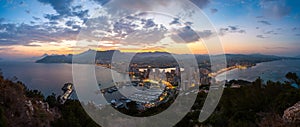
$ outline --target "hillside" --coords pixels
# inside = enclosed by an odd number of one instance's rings
[[[72,55],[50,55],[46,56],[41,59],[36,61],[38,63],[71,63],[72,61]]]
[[[100,64],[111,64],[112,60],[123,61],[121,60],[125,61],[131,58],[131,63],[135,63],[139,65],[144,65],[148,66],[149,65],[153,67],[157,67],[176,66],[177,64],[176,57],[184,58],[189,54],[172,54],[165,52],[143,52],[134,54],[132,53],[125,53],[118,50],[97,51],[93,50],[89,50],[82,53],[74,55],[48,55],[39,60],[35,61],[38,63],[72,63],[72,57],[77,59],[73,62],[76,63],[91,64],[95,63]],[[291,59],[293,58],[274,56],[275,55],[252,54],[225,54],[226,59],[229,66],[237,64],[253,64],[283,59]],[[203,65],[204,64],[208,65],[210,61],[209,55],[205,55],[195,54],[195,57],[199,65]],[[95,60],[91,61],[90,57],[95,56]],[[210,57],[218,57],[222,55],[214,55]]]
[[[300,85],[300,80],[295,73],[288,73],[286,76],[291,82],[284,82],[284,83],[268,81],[264,84],[260,78],[253,82],[238,81],[233,84],[243,85],[239,88],[225,88],[222,98],[213,114],[203,123],[198,122],[198,118],[201,108],[206,97],[206,93],[202,92],[198,92],[197,98],[190,112],[179,122],[175,126],[181,127],[184,126],[190,127],[197,126],[259,126],[263,127],[272,126],[283,126],[296,127],[300,124],[299,105],[300,90],[290,85],[294,82]],[[37,90],[28,90],[23,83],[4,79],[0,72],[0,127],[75,127],[99,127],[86,113],[78,100],[67,100],[64,104],[60,104],[55,93],[46,98]],[[113,119],[113,115],[108,115],[106,119]],[[95,109],[95,113],[100,110]],[[157,110],[161,110],[164,108],[160,108]],[[86,106],[93,106],[91,105],[83,105]],[[152,114],[152,112],[147,113]]]
[[[0,126],[3,127],[7,126],[10,127],[26,127],[30,126],[41,127],[50,127],[50,123],[60,116],[59,115],[59,114],[55,108],[49,108],[49,107],[48,103],[44,102],[43,101],[43,97],[40,92],[36,91],[31,91],[26,89],[25,85],[20,82],[16,83],[5,79],[0,75]]]
[[[60,104],[58,98],[54,93],[51,95],[45,98],[41,92],[37,90],[31,90],[27,89],[25,85],[19,81],[15,82],[10,80],[4,79],[0,71],[0,127],[85,127],[89,126],[92,127],[99,127],[86,113],[78,100],[67,100],[64,104]]]

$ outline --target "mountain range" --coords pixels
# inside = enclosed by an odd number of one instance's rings
[[[176,65],[178,61],[174,58],[182,58],[183,60],[186,58],[190,58],[191,54],[173,54],[165,52],[148,52],[132,53],[122,52],[118,50],[113,50],[101,51],[91,50],[91,49],[82,53],[74,55],[71,54],[67,55],[46,55],[40,59],[35,62],[40,63],[72,63],[72,58],[77,58],[73,62],[76,63],[91,63],[89,58],[89,57],[94,56],[96,61],[92,61],[92,63],[105,64],[109,64],[113,61],[126,61],[131,58],[131,63],[136,63],[142,65],[160,66],[165,65],[173,66],[174,62]],[[281,57],[272,55],[254,54],[225,54],[228,65],[233,65],[239,63],[255,63],[264,62],[283,59],[294,59],[289,57]],[[223,55],[214,55],[210,56],[206,54],[196,54],[192,56],[194,56],[199,64],[204,64],[209,62],[211,57],[218,57]]]

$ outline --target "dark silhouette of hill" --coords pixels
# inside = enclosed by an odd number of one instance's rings
[[[0,127],[27,127],[31,126],[40,127],[50,127],[51,122],[55,120],[56,117],[59,117],[59,112],[54,108],[49,108],[49,104],[43,101],[44,98],[40,91],[34,90],[28,90],[24,84],[20,82],[14,82],[3,78],[3,77],[0,73]]]
[[[300,125],[300,121],[299,114],[293,109],[300,109],[299,105],[296,104],[300,102],[300,89],[293,87],[292,84],[300,84],[300,80],[296,73],[287,73],[286,78],[290,80],[282,83],[269,81],[265,83],[259,78],[253,82],[249,82],[240,80],[229,82],[228,83],[240,84],[241,88],[225,88],[221,99],[216,109],[208,119],[202,123],[198,122],[198,117],[206,97],[207,93],[199,91],[196,100],[189,113],[179,122],[175,126],[181,127],[184,126],[188,127],[201,126],[222,126],[226,127],[237,126],[249,127],[256,126],[266,127],[273,126],[283,126],[296,127]],[[0,127],[26,127],[30,126],[39,127],[60,127],[79,126],[99,127],[86,113],[78,100],[67,100],[64,104],[60,104],[55,93],[45,98],[40,91],[27,89],[25,85],[18,81],[13,81],[5,79],[0,72]],[[134,113],[138,113],[132,105],[128,112]],[[96,110],[95,112],[100,111],[91,104],[84,105]],[[113,116],[109,115],[108,114],[107,119],[113,119]],[[159,111],[164,110],[161,108],[155,109]],[[106,107],[100,109],[105,111]],[[153,112],[146,112],[149,114],[153,114]]]
[[[161,67],[164,65],[174,66],[178,65],[176,59],[177,57],[184,58],[190,54],[173,54],[165,52],[149,52],[131,53],[121,52],[117,50],[98,51],[90,49],[82,53],[74,55],[68,54],[70,55],[48,55],[39,60],[35,61],[38,63],[79,63],[92,64],[96,63],[101,64],[111,64],[113,60],[121,61],[122,59],[126,60],[131,59],[130,63],[135,63],[141,65],[149,65],[155,67]],[[257,63],[271,61],[283,59],[294,59],[294,58],[274,56],[275,55],[252,54],[225,54],[224,56],[226,57],[227,63],[230,66],[237,64],[242,64],[246,63],[255,64]],[[209,64],[210,60],[210,57],[221,57],[224,55],[211,55],[211,56],[204,54],[193,54],[199,64]],[[76,60],[72,61],[72,58],[76,58]],[[93,57],[91,61],[91,57]]]

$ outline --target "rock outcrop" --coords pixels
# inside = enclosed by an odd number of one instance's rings
[[[284,112],[283,116],[283,120],[288,123],[299,123],[300,125],[300,100],[299,102],[295,104],[291,107],[287,108]]]
[[[48,103],[44,102],[42,98],[36,97],[28,97],[25,85],[19,82],[17,83],[7,80],[3,79],[3,77],[0,77],[0,119],[0,126],[3,127],[7,126],[12,127],[49,127],[51,126],[51,122],[60,117],[60,114],[57,109],[51,108],[50,109]]]

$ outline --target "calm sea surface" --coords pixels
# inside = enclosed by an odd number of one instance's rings
[[[265,81],[269,80],[276,81],[286,81],[285,75],[289,72],[292,72],[297,73],[298,76],[300,76],[300,60],[278,60],[280,61],[276,61],[260,63],[255,66],[244,70],[240,69],[234,69],[221,74],[216,77],[216,80],[224,79],[226,73],[226,79],[229,80],[236,79],[240,79],[249,81],[253,81],[260,77]]]
[[[14,62],[0,61],[0,67],[3,73],[6,78],[11,79],[15,76],[21,81],[25,83],[28,88],[41,90],[45,95],[49,95],[53,92],[57,94],[62,94],[61,88],[65,82],[73,82],[72,75],[72,64],[47,64],[28,62]],[[286,80],[284,77],[287,72],[296,72],[300,77],[300,60],[282,60],[278,61],[274,61],[270,62],[260,63],[255,66],[248,69],[242,70],[237,69],[231,70],[227,72],[227,80],[236,79],[241,79],[251,81],[255,80],[259,76],[264,80],[282,81]],[[224,78],[224,73],[217,76],[217,80]],[[107,76],[101,75],[105,78]],[[100,79],[101,77],[96,76]]]
[[[62,93],[61,88],[65,82],[72,82],[72,65],[70,64],[45,64],[29,62],[12,62],[0,61],[0,67],[5,78],[11,79],[15,76],[17,77],[19,81],[21,81],[26,84],[27,87],[31,89],[37,89],[43,92],[43,94],[48,95],[49,95],[53,92],[57,94],[61,94]]]

